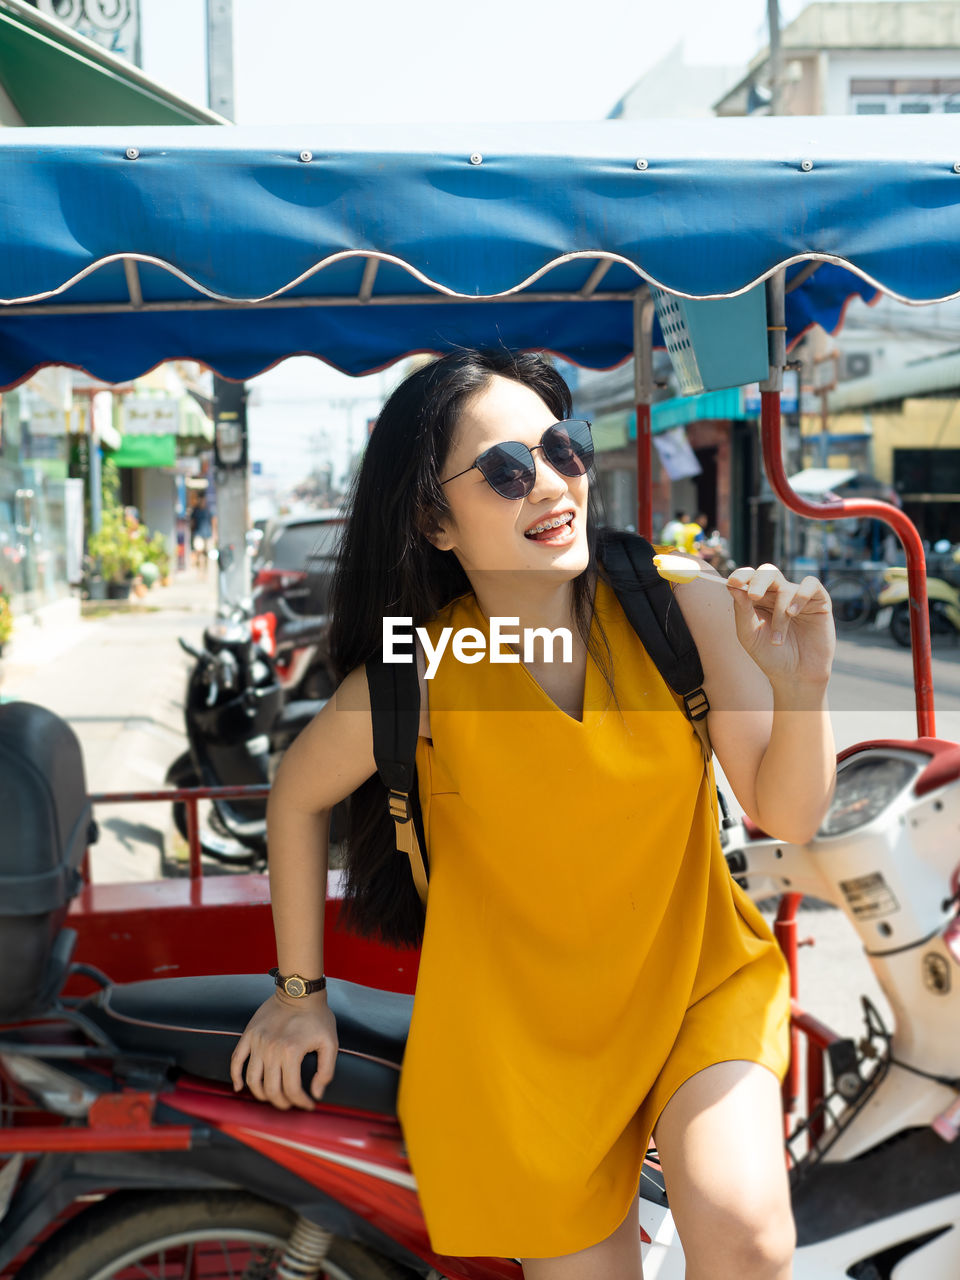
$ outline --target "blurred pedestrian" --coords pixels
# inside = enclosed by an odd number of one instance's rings
[[[689,514],[682,510],[677,510],[672,518],[663,528],[660,541],[662,545],[675,546],[681,545],[678,540],[684,527],[690,520]]]
[[[212,535],[212,520],[206,504],[206,496],[201,494],[191,511],[190,519],[194,566],[198,568],[206,566],[209,557]]]
[[[682,550],[690,554],[697,554],[699,545],[704,536],[704,529],[699,520],[706,520],[706,517],[701,515],[697,520],[693,520],[687,515],[677,536],[676,545]]]

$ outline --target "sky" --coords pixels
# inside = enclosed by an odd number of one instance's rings
[[[766,0],[480,0],[474,4],[445,0],[234,0],[236,119],[239,124],[481,122],[558,122],[603,119],[626,90],[681,41],[687,63],[745,65],[766,42]],[[290,360],[259,379],[250,418],[253,458],[284,477],[299,472],[325,432],[338,469],[362,440],[370,396],[377,397],[396,380],[397,372],[351,380],[309,359]],[[192,101],[206,103],[205,0],[141,0],[143,70]],[[805,0],[781,0],[781,20],[785,25],[801,11]],[[364,404],[348,411],[344,399],[365,396]]]
[[[628,86],[682,40],[690,62],[736,63],[748,60],[765,41],[766,0],[576,0],[488,0],[475,4],[444,0],[234,0],[237,123],[487,121],[553,121],[602,119]],[[204,0],[141,0],[144,70],[186,96],[205,101]],[[782,0],[782,22],[791,20],[803,7],[802,0]]]

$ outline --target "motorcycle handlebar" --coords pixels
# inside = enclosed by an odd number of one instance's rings
[[[178,642],[182,650],[198,661],[210,661],[210,655],[197,649],[181,637],[178,637]]]

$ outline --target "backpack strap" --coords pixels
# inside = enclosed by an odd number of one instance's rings
[[[599,548],[601,564],[628,620],[666,683],[681,701],[686,715],[700,742],[706,762],[710,761],[712,754],[706,718],[710,708],[703,686],[703,670],[697,649],[681,610],[675,604],[671,587],[658,573],[653,563],[654,548],[646,539],[638,535],[612,529],[603,531]]]
[[[374,754],[379,776],[388,792],[388,809],[395,826],[397,850],[408,857],[416,890],[422,902],[426,902],[429,871],[418,792],[415,761],[420,717],[420,694],[419,677],[416,663],[384,663],[381,648],[367,662],[365,667],[371,706]]]

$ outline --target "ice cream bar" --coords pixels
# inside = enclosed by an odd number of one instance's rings
[[[668,554],[654,554],[653,562],[660,576],[667,580],[678,584],[691,582],[701,575],[701,567],[698,561],[680,555]]]

